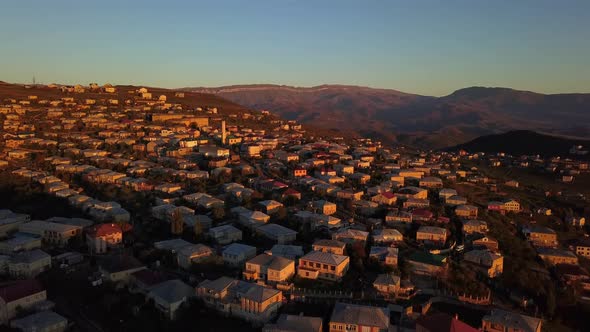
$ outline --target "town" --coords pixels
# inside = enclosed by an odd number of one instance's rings
[[[9,329],[28,331],[170,331],[174,330],[299,331],[571,331],[587,329],[583,313],[590,313],[590,240],[585,217],[589,216],[590,170],[585,147],[574,147],[560,156],[487,154],[476,151],[421,151],[407,146],[391,146],[370,138],[328,135],[294,121],[278,118],[269,110],[249,110],[216,96],[188,91],[93,83],[81,85],[0,84],[0,195],[0,322]]]

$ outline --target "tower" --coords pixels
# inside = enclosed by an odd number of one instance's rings
[[[222,125],[221,131],[222,129],[221,140],[222,144],[225,145],[226,143],[226,125],[225,120],[222,120],[221,127]]]

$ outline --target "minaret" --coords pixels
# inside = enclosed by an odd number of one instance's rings
[[[221,124],[222,128],[221,127],[222,132],[221,141],[224,146],[226,143],[226,124],[224,119]]]

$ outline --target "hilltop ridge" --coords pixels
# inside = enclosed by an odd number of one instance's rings
[[[501,87],[469,87],[457,90],[447,96],[439,97],[425,96],[388,89],[379,89],[347,85],[320,85],[312,87],[300,87],[266,84],[254,84],[209,88],[186,88],[182,90],[213,93],[245,106],[257,109],[266,109],[283,118],[297,120],[304,124],[313,124],[320,127],[334,129],[425,148],[439,148],[456,145],[483,135],[494,134],[520,129],[546,132],[557,135],[570,135],[590,138],[590,94],[576,93],[544,94]]]

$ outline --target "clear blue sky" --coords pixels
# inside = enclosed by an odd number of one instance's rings
[[[328,83],[351,84],[386,88],[431,95],[444,95],[465,86],[504,86],[547,93],[566,92],[590,92],[590,1],[586,0],[379,0],[212,0],[208,1],[130,0],[3,0],[0,9],[0,80],[12,82],[30,82],[34,74],[39,82],[137,84],[168,87],[207,86],[253,83],[271,83],[306,86]]]

